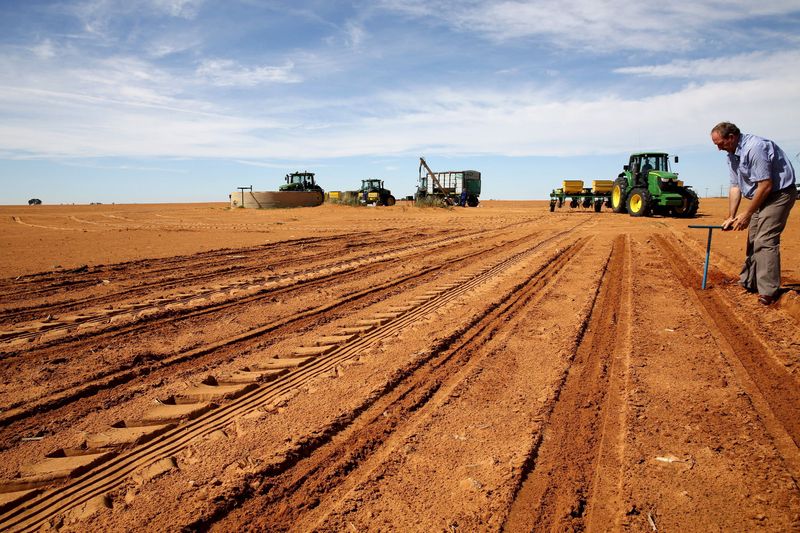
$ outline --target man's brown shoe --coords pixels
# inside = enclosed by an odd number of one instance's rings
[[[758,300],[759,303],[766,306],[770,305],[776,301],[776,298],[772,296],[764,295],[759,295]]]

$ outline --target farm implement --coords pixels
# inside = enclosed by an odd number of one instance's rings
[[[580,207],[587,208],[593,207],[595,212],[600,212],[604,204],[609,207],[611,206],[611,193],[613,182],[609,180],[594,180],[590,188],[584,187],[584,182],[581,180],[564,180],[561,188],[555,189],[550,193],[550,202],[549,207],[551,212],[555,211],[556,207],[561,208],[569,199],[569,208],[576,208]]]

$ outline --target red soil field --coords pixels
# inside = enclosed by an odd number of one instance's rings
[[[702,199],[698,219],[642,218],[584,209],[548,211],[547,202],[482,202],[478,208],[352,207],[331,205],[283,210],[229,210],[226,204],[0,206],[0,391],[0,530],[117,531],[250,530],[399,531],[800,531],[800,302],[800,210],[794,209],[782,239],[783,295],[767,308],[736,286],[746,232],[714,232],[707,290],[700,289],[708,232],[687,225],[721,223],[727,208],[727,199]]]

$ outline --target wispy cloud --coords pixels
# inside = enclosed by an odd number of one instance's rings
[[[710,37],[718,37],[718,32],[730,31],[718,26],[753,17],[797,14],[797,3],[789,0],[768,0],[757,4],[743,0],[672,3],[655,0],[609,0],[602,2],[591,0],[384,0],[379,3],[381,8],[455,28],[465,35],[476,35],[497,42],[522,39],[543,39],[553,46],[566,49],[590,49],[594,52],[628,50],[663,51],[687,50],[704,42]],[[787,31],[785,35],[789,39],[795,32]]]
[[[47,60],[51,59],[56,56],[55,47],[53,43],[50,39],[45,39],[30,48],[30,51],[39,59]]]
[[[723,119],[735,119],[749,129],[763,126],[773,135],[795,140],[799,112],[796,103],[800,50],[764,51],[681,60],[671,55],[663,62],[607,69],[603,74],[646,86],[640,91],[620,92],[608,80],[602,88],[591,79],[570,86],[553,76],[531,77],[527,69],[486,62],[486,73],[498,83],[483,83],[479,75],[448,84],[449,72],[418,69],[419,79],[405,80],[384,64],[380,54],[394,49],[371,50],[380,41],[376,10],[432,22],[460,32],[454,42],[468,34],[489,40],[548,39],[563,47],[619,47],[653,50],[669,46],[690,46],[706,37],[700,27],[737,19],[744,3],[733,0],[723,10],[717,1],[668,7],[651,1],[612,0],[601,5],[587,0],[524,2],[519,1],[385,0],[370,9],[331,21],[304,9],[289,14],[325,27],[311,47],[304,38],[266,54],[259,48],[238,56],[233,48],[208,53],[209,43],[200,37],[183,49],[178,40],[148,38],[135,50],[110,46],[94,56],[73,41],[61,47],[54,36],[44,37],[29,45],[0,45],[0,142],[7,157],[212,157],[251,162],[319,159],[334,157],[413,153],[434,148],[443,154],[570,155],[627,151],[632,144],[664,145],[705,143],[708,126]],[[96,0],[75,5],[83,21],[105,29],[131,21],[116,20],[115,9],[130,13],[133,8],[116,0]],[[148,0],[150,12],[182,22],[188,17],[202,17],[206,4],[186,1]],[[751,7],[756,14],[788,13],[794,8],[787,2],[767,2]],[[193,48],[178,59],[165,56]],[[187,34],[204,35],[198,28]],[[658,85],[658,95],[648,85]]]
[[[193,112],[196,106],[187,106],[181,113],[174,112],[183,103],[175,97],[165,105],[129,106],[110,100],[85,101],[75,96],[0,88],[0,112],[10,116],[10,109],[39,109],[37,113],[28,113],[25,120],[5,120],[0,127],[0,136],[6,149],[39,156],[216,157],[250,162],[322,159],[334,157],[414,153],[434,150],[442,154],[486,154],[510,156],[603,154],[629,150],[631,146],[670,147],[707,144],[707,129],[720,120],[732,118],[750,131],[769,131],[771,135],[800,142],[800,137],[794,125],[800,121],[800,112],[796,105],[796,87],[800,85],[800,74],[785,69],[768,78],[694,84],[666,94],[634,99],[608,95],[556,94],[532,86],[490,90],[419,87],[416,91],[383,92],[356,102],[326,128],[315,128],[319,123],[276,120],[268,115],[251,116],[245,108],[228,114]],[[766,102],[770,105],[753,106],[753,102]],[[325,108],[325,99],[315,103]],[[373,110],[366,115],[361,108]]]
[[[665,64],[652,65],[618,68],[614,72],[639,76],[663,78],[690,78],[696,80],[719,78],[732,79],[754,79],[771,78],[785,69],[793,69],[800,64],[800,50],[789,50],[770,53],[765,51],[761,51],[727,57],[719,57],[690,60],[674,60]]]
[[[204,59],[196,70],[196,74],[200,80],[205,80],[214,85],[223,87],[234,86],[251,87],[266,83],[297,83],[303,80],[295,71],[295,66],[292,62],[288,62],[281,66],[267,66],[249,67],[243,66],[232,60],[226,59]]]
[[[179,17],[187,19],[191,19],[195,18],[200,8],[204,2],[204,0],[150,0],[151,3],[156,10],[161,11],[175,17]]]

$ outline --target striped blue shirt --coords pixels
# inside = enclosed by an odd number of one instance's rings
[[[728,160],[730,172],[730,185],[739,188],[744,197],[752,199],[758,182],[766,180],[772,180],[772,192],[780,190],[795,185],[795,173],[790,161],[782,149],[772,141],[751,134],[740,134],[739,141],[734,154],[728,154]]]

